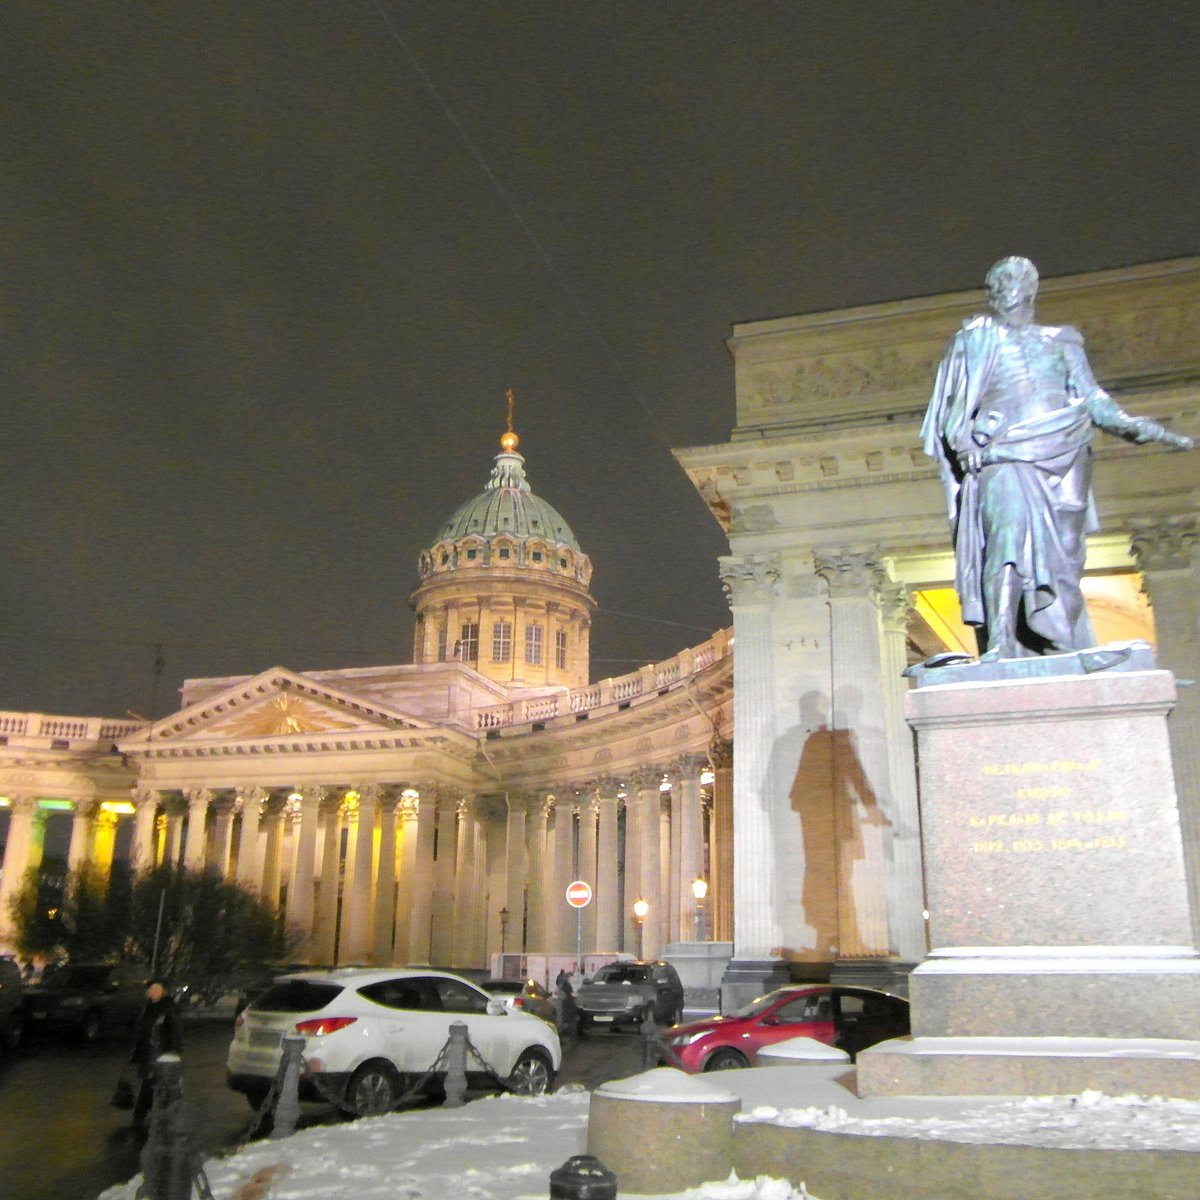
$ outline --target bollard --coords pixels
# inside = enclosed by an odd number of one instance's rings
[[[464,1105],[467,1086],[466,1071],[468,1028],[466,1024],[456,1020],[449,1025],[449,1040],[446,1047],[447,1068],[445,1078],[445,1107],[459,1107]]]
[[[289,1033],[282,1038],[281,1082],[270,1139],[278,1139],[290,1136],[295,1130],[299,1114],[298,1090],[305,1039],[301,1034]]]
[[[657,1039],[658,1027],[654,1020],[652,1009],[647,1009],[640,1027],[640,1032],[643,1038],[642,1055],[642,1064],[643,1070],[649,1070],[659,1065],[660,1057],[660,1052]]]
[[[574,1156],[550,1174],[550,1200],[617,1200],[617,1177],[596,1158],[589,1155]]]
[[[164,1054],[156,1060],[154,1070],[154,1093],[147,1140],[142,1150],[143,1190],[149,1200],[189,1200],[200,1159],[196,1146],[196,1123],[190,1108],[182,1100],[182,1062],[177,1054]]]

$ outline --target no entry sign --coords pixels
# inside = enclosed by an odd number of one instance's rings
[[[566,890],[566,899],[569,905],[578,909],[586,907],[592,899],[592,888],[586,881],[577,880],[570,883]]]

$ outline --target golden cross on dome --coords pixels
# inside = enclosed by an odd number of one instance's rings
[[[515,400],[513,388],[509,388],[506,392],[507,406],[507,429],[500,439],[502,450],[509,452],[514,451],[519,443],[519,439],[513,429],[513,413]]]

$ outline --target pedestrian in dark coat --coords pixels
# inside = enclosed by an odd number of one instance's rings
[[[134,1046],[129,1059],[141,1080],[133,1113],[133,1129],[139,1133],[145,1132],[147,1118],[152,1104],[155,1060],[162,1054],[180,1052],[181,1042],[177,1011],[163,979],[155,978],[148,982],[146,990],[146,1002],[135,1027]]]

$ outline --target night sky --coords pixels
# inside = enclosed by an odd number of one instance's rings
[[[998,256],[1025,253],[1049,276],[1197,253],[1198,6],[1179,3],[692,2],[576,3],[332,0],[326,3],[7,0],[0,10],[0,708],[112,715],[169,711],[184,677],[409,662],[417,555],[447,516],[486,483],[511,388],[531,486],[564,514],[594,564],[593,677],[620,674],[700,641],[729,620],[715,564],[726,543],[669,450],[726,441],[734,421],[733,371],[724,343],[734,323],[973,287]],[[156,644],[164,664],[154,697]]]

